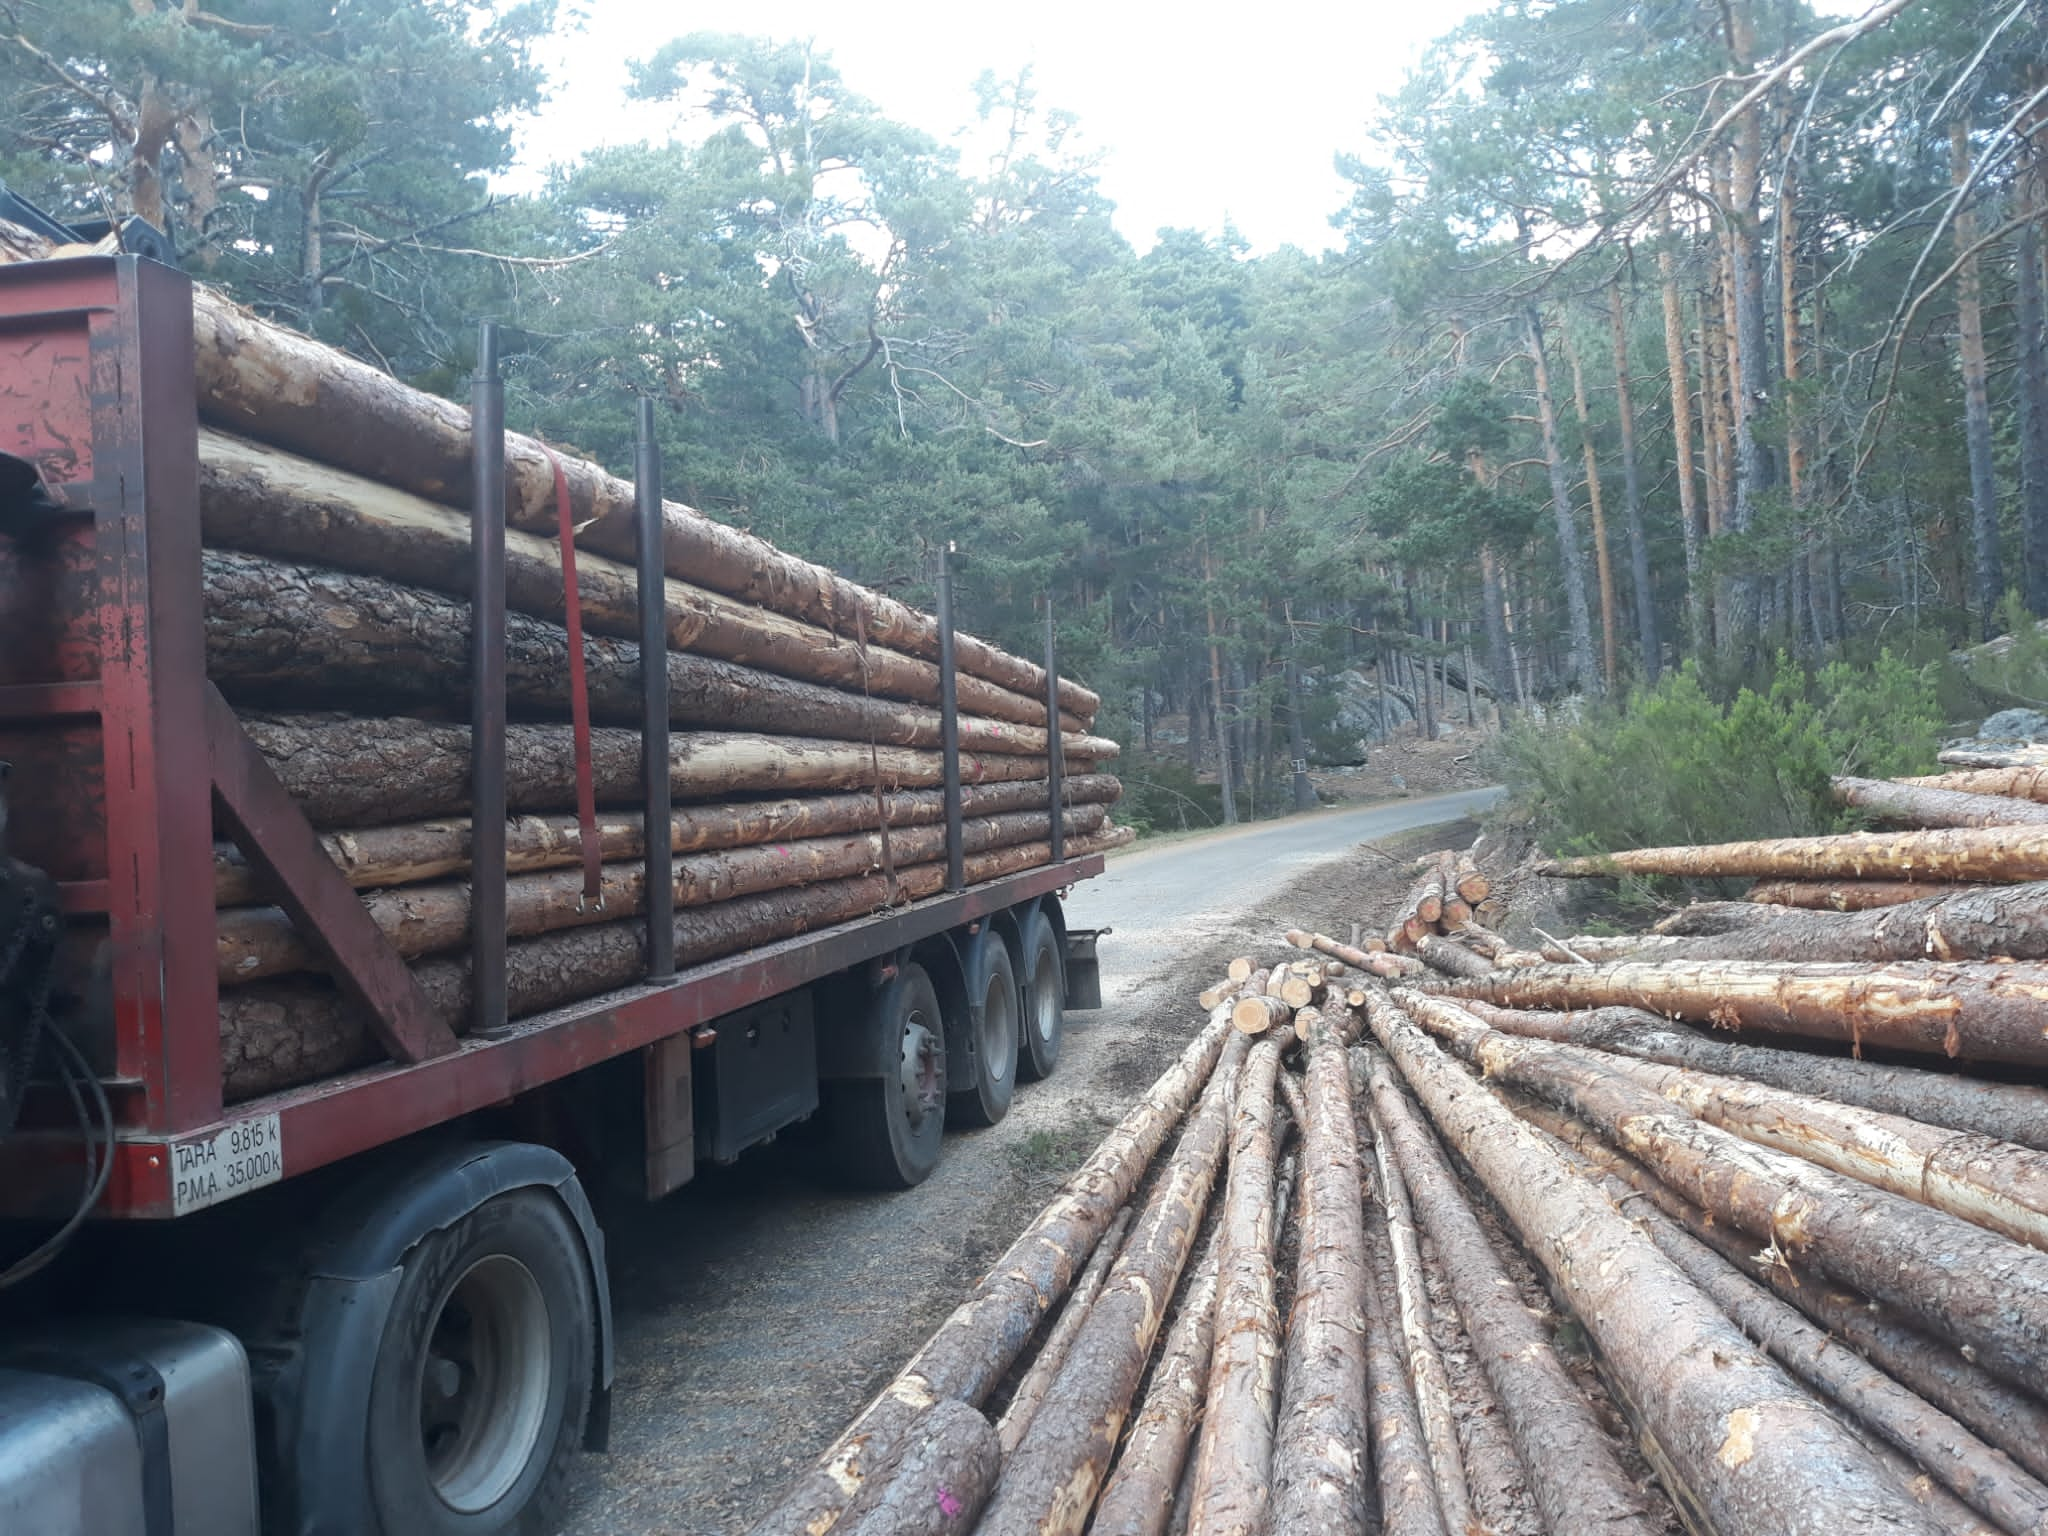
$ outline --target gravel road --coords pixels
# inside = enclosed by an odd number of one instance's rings
[[[1071,925],[1113,929],[1102,945],[1103,1010],[1069,1015],[1066,1051],[1053,1079],[1023,1088],[1001,1126],[950,1136],[939,1170],[918,1190],[890,1195],[846,1195],[817,1176],[818,1149],[799,1130],[725,1168],[704,1168],[692,1184],[660,1204],[616,1201],[605,1211],[618,1331],[611,1454],[584,1459],[572,1486],[564,1536],[725,1536],[742,1531],[918,1346],[1184,1042],[1194,1022],[1189,983],[1255,943],[1268,946],[1287,920],[1344,928],[1384,862],[1352,854],[1358,845],[1475,815],[1498,791],[1477,790],[1265,824],[1126,854],[1069,898]],[[1430,840],[1406,837],[1406,854]]]

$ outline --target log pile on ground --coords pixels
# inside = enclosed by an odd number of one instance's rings
[[[949,1376],[913,1363],[754,1536],[824,1531],[861,1488],[860,1466],[924,1452],[928,1404],[949,1398],[1009,1425],[992,1494],[969,1529],[991,1533],[1425,1533],[1804,1536],[1817,1531],[2048,1536],[2048,979],[2037,885],[2002,883],[1841,913],[1748,903],[1701,903],[1668,934],[1542,939],[1550,958],[1468,930],[1411,933],[1408,953],[1292,930],[1289,949],[1242,957],[1199,996],[1208,1021],[1185,1056],[987,1279],[978,1298],[920,1355],[956,1361]],[[1088,1247],[1122,1210],[1130,1232],[1107,1258]],[[980,1357],[961,1368],[963,1318],[980,1329]]]
[[[194,289],[203,600],[208,673],[448,1022],[468,1027],[472,440],[468,410],[247,312],[202,285]],[[945,855],[938,622],[929,616],[672,501],[664,506],[661,593],[675,813],[664,835],[674,850],[678,957],[699,962],[937,893]],[[630,984],[643,973],[642,674],[633,486],[585,459],[512,432],[507,441],[506,655],[512,1012],[527,1014]],[[968,875],[985,879],[1048,861],[1052,816],[1063,817],[1069,856],[1115,848],[1130,837],[1107,820],[1120,786],[1099,768],[1118,748],[1090,732],[1097,695],[965,633],[955,642]],[[215,850],[225,1094],[232,1102],[377,1059],[371,1034],[235,847]],[[571,606],[580,608],[602,887],[585,890],[572,702]],[[0,261],[51,255],[32,235],[6,228]],[[1051,805],[1050,754],[1059,751],[1066,775],[1060,807]],[[566,497],[574,549],[563,546],[557,494]]]

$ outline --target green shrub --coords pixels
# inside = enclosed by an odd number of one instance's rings
[[[1886,654],[1864,669],[1837,662],[1813,675],[1781,656],[1767,692],[1743,688],[1726,705],[1711,697],[1692,664],[1618,703],[1587,703],[1575,720],[1518,722],[1493,748],[1495,774],[1509,787],[1507,813],[1527,823],[1539,843],[1554,854],[1595,853],[1628,848],[1821,833],[1849,823],[1829,795],[1829,778],[1838,772],[1887,777],[1931,768],[1940,731],[1933,672]]]
[[[1217,784],[1198,781],[1182,758],[1131,753],[1112,766],[1123,786],[1123,794],[1114,808],[1116,822],[1132,827],[1141,837],[1155,833],[1198,829],[1222,824],[1221,790]]]

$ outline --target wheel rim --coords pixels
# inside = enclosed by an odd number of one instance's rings
[[[899,1073],[899,1094],[901,1111],[913,1132],[921,1130],[929,1116],[937,1111],[944,1094],[943,1038],[921,1008],[913,1008],[907,1014],[902,1037]]]
[[[1031,990],[1032,1027],[1037,1040],[1043,1045],[1049,1045],[1056,1037],[1062,1014],[1062,1001],[1059,996],[1057,964],[1049,951],[1041,951]]]
[[[1006,975],[992,966],[984,1001],[981,1045],[990,1078],[998,1083],[1008,1078],[1012,1070],[1017,1050],[1017,1004],[1014,985]]]
[[[480,1258],[452,1285],[435,1322],[421,1370],[418,1413],[428,1475],[435,1492],[449,1508],[467,1515],[486,1510],[510,1493],[529,1466],[541,1436],[552,1386],[552,1332],[546,1302],[538,1282],[524,1264],[506,1254]]]

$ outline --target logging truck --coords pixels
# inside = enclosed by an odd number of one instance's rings
[[[432,657],[385,663],[390,717],[303,722],[289,743],[243,706],[207,626],[218,601],[201,512],[233,515],[228,462],[263,433],[213,441],[221,401],[195,379],[195,307],[213,301],[171,265],[122,252],[0,264],[0,806],[0,1264],[0,1531],[52,1536],[468,1536],[552,1531],[571,1460],[605,1443],[614,1346],[599,1195],[660,1195],[800,1122],[841,1179],[906,1188],[932,1172],[945,1126],[1000,1119],[1016,1082],[1054,1069],[1066,1008],[1099,1007],[1093,934],[1065,927],[1062,892],[1102,868],[1103,816],[1069,820],[1061,730],[1077,690],[1057,676],[1050,621],[1043,673],[955,632],[944,579],[931,661],[860,648],[860,679],[933,677],[937,752],[861,742],[871,780],[829,781],[834,829],[878,840],[874,868],[699,907],[688,859],[791,856],[774,817],[825,817],[824,802],[766,802],[742,774],[720,810],[671,755],[671,677],[637,666],[622,696],[570,619],[567,672],[542,681],[641,716],[594,729],[584,702],[569,725],[535,725],[515,655],[508,720],[507,625],[533,627],[524,572],[540,551],[578,585],[570,495],[602,472],[556,462],[564,526],[559,546],[506,527],[507,471],[533,443],[507,436],[488,331],[471,415],[455,422],[472,465],[467,492],[402,490],[420,548],[454,511],[460,697],[437,708],[415,691]],[[411,750],[463,763],[459,803],[390,834],[433,838],[438,882],[373,893],[357,875],[380,835],[363,817],[315,815],[305,731],[346,748],[329,789],[393,807],[412,791],[387,751],[399,723]],[[641,656],[670,648],[678,588],[677,540],[738,537],[664,508],[645,410],[632,525],[610,556],[585,552],[585,620],[608,578]],[[961,745],[967,688],[1037,721],[1036,752],[982,775]],[[540,732],[558,732],[578,814],[523,815],[518,788]],[[332,392],[356,377],[334,353],[304,419],[359,459],[405,448],[337,418]],[[335,473],[317,494],[339,560],[342,504],[368,517],[401,491]],[[288,528],[334,461],[300,441],[272,531]],[[297,409],[293,379],[251,389],[249,411]],[[804,629],[769,613],[755,628],[800,659]],[[456,913],[454,952],[419,936],[439,910]],[[796,747],[732,737],[785,773]],[[886,763],[914,757],[936,777],[882,783]],[[980,843],[962,808],[980,791],[994,810]],[[604,754],[630,735],[632,759],[608,781]],[[404,645],[444,643],[438,621],[413,624]],[[1035,699],[985,680],[1031,672]],[[731,826],[752,815],[767,830],[746,846]],[[967,671],[970,642],[1004,665]],[[524,927],[533,890],[554,916]]]

